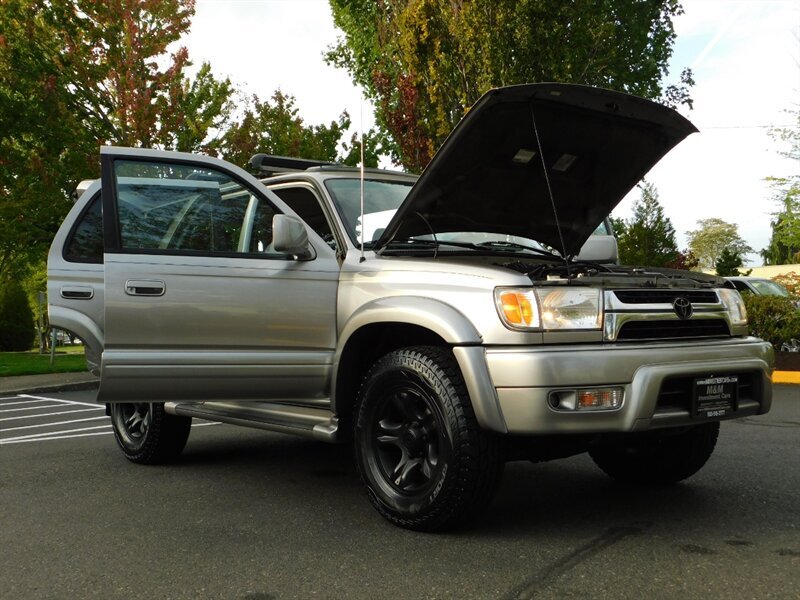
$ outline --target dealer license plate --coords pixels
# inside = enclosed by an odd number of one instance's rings
[[[694,414],[698,417],[712,418],[725,416],[734,410],[736,405],[738,376],[728,376],[706,377],[694,379]]]

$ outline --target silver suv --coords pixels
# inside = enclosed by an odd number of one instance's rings
[[[625,482],[666,483],[685,479],[701,468],[714,450],[721,420],[763,414],[771,407],[772,346],[747,335],[746,313],[738,292],[722,279],[697,273],[624,267],[574,257],[610,211],[654,163],[695,128],[671,109],[620,93],[572,85],[538,84],[492,90],[470,110],[420,178],[382,171],[359,172],[328,165],[289,164],[297,170],[259,180],[238,167],[213,158],[152,150],[104,147],[101,151],[102,177],[79,198],[53,242],[48,265],[51,324],[76,333],[86,343],[91,369],[102,377],[97,400],[108,405],[118,444],[127,458],[138,463],[167,461],[182,452],[194,417],[308,436],[327,442],[353,441],[358,469],[374,506],[393,524],[433,531],[467,520],[490,501],[506,460],[551,460],[587,451],[608,475]],[[253,166],[282,171],[281,160],[260,156]]]

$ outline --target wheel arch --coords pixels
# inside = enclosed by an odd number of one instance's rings
[[[352,413],[359,387],[366,371],[380,356],[403,347],[422,345],[449,347],[454,355],[465,380],[476,415],[483,426],[496,431],[506,431],[505,424],[499,411],[496,394],[492,388],[481,345],[482,337],[472,323],[455,307],[434,299],[415,297],[396,297],[377,300],[363,306],[353,314],[342,329],[339,346],[334,359],[331,398],[333,413],[346,420]]]
[[[100,362],[104,345],[104,334],[96,322],[83,313],[68,307],[50,304],[48,308],[49,319],[52,326],[71,332],[79,338],[85,344],[87,362],[92,373],[99,376],[100,372]]]

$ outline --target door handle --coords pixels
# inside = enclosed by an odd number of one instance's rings
[[[91,299],[94,294],[94,288],[82,286],[65,286],[60,289],[60,294],[62,298],[69,299]]]
[[[127,280],[125,286],[125,292],[127,295],[138,296],[160,296],[164,295],[166,287],[164,281],[150,280]]]

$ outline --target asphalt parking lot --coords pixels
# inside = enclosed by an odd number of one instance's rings
[[[770,415],[724,423],[718,448],[706,468],[685,483],[667,488],[638,489],[613,484],[584,456],[543,464],[509,463],[499,492],[482,521],[455,533],[433,535],[404,531],[386,524],[369,505],[353,467],[350,448],[226,425],[196,421],[185,452],[173,466],[145,467],[128,463],[116,447],[104,409],[91,403],[93,392],[0,397],[0,598],[235,598],[253,600],[277,598],[800,598],[800,386],[778,386]]]

